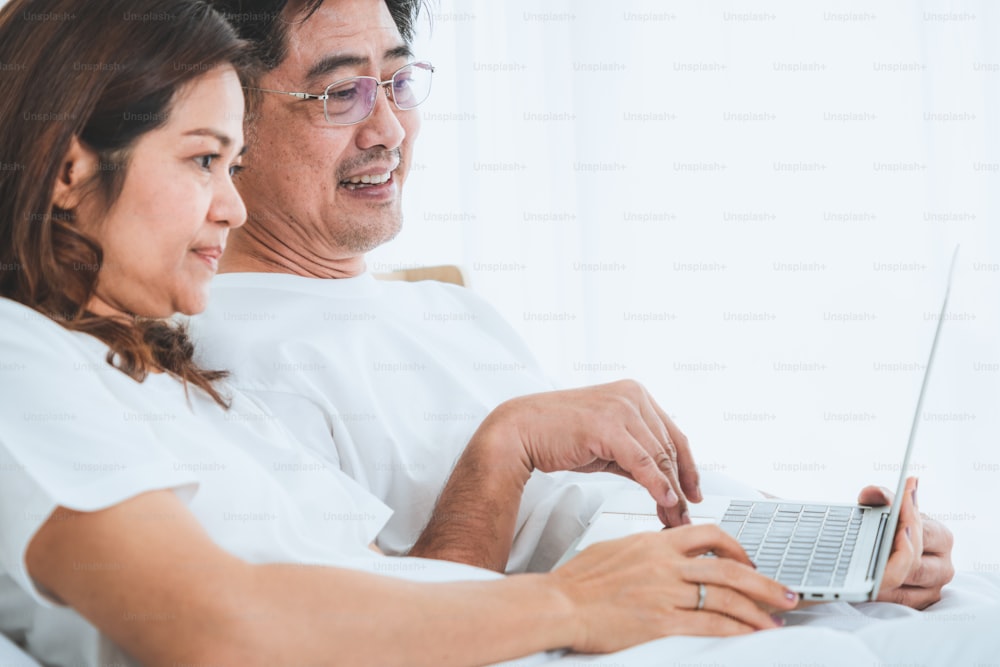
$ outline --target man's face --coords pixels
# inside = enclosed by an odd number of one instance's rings
[[[238,185],[250,212],[250,223],[270,231],[281,240],[335,256],[322,259],[340,259],[360,255],[395,237],[401,226],[401,192],[412,158],[412,143],[421,125],[417,111],[400,111],[386,96],[380,89],[373,112],[366,120],[351,126],[333,126],[325,120],[322,101],[298,99],[273,93],[261,93],[260,102],[248,127],[249,152]],[[261,78],[259,88],[321,94],[330,83],[352,76],[365,75],[387,81],[396,70],[412,60],[412,54],[398,31],[383,0],[327,0],[310,18],[289,20],[286,39],[287,57],[279,66]],[[376,184],[358,183],[365,176]]]

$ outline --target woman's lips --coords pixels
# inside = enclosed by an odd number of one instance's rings
[[[221,258],[224,249],[220,246],[212,246],[214,247],[196,248],[192,249],[192,252],[196,254],[199,258],[206,262],[213,271],[217,271],[219,259]]]

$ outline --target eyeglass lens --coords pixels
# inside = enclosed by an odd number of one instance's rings
[[[326,90],[325,111],[328,122],[339,124],[350,124],[358,122],[367,117],[373,110],[378,92],[378,81],[372,77],[361,76],[352,78],[332,85]],[[393,76],[390,82],[390,97],[400,110],[408,110],[414,108],[426,100],[430,93],[432,69],[428,63],[413,63],[398,70]]]

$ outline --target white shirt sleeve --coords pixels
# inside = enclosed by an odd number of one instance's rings
[[[4,373],[0,393],[0,566],[28,593],[44,606],[50,603],[27,574],[24,556],[31,539],[58,506],[85,512],[101,510],[150,490],[177,489],[184,500],[192,498],[198,477],[176,465],[174,458],[158,441],[152,427],[143,417],[144,412],[158,409],[154,402],[142,403],[141,385],[111,367],[77,334],[71,333],[24,306],[0,299],[0,367]]]

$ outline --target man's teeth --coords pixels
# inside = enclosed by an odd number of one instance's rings
[[[386,172],[382,174],[378,174],[357,176],[345,180],[344,183],[356,185],[359,184],[381,184],[387,182],[391,176],[391,172]]]

